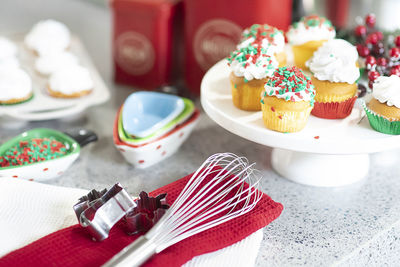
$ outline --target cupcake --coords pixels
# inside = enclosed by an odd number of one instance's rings
[[[63,68],[66,68],[78,65],[78,58],[74,55],[67,51],[66,51],[59,53],[55,54],[51,54],[42,56],[36,59],[35,64],[34,66],[36,71],[42,75],[47,76]]]
[[[265,126],[269,129],[280,132],[298,132],[304,128],[314,104],[315,91],[310,78],[305,75],[298,67],[281,67],[275,71],[273,75],[265,85],[265,91],[261,94],[262,115]]]
[[[261,108],[259,97],[263,89],[265,83],[279,65],[275,58],[268,55],[266,49],[260,46],[249,45],[249,46],[239,49],[231,53],[231,55],[228,59],[228,64],[231,69],[230,80],[231,84],[233,104],[240,109],[248,111],[259,111]]]
[[[357,66],[358,53],[355,47],[346,41],[341,39],[334,39],[324,43],[314,54],[312,58],[306,63],[313,75],[311,79],[316,91],[315,104],[312,114],[317,117],[331,119],[339,119],[347,117],[351,112],[357,97],[357,86],[356,81],[360,75],[359,69]]]
[[[17,47],[13,42],[6,38],[0,36],[0,61],[3,59],[17,56]]]
[[[59,53],[65,51],[70,45],[71,41],[71,37],[70,32],[66,25],[60,22],[53,20],[45,20],[37,23],[26,36],[24,40],[26,46],[40,56]]]
[[[0,37],[0,69],[17,68],[19,67],[19,62],[17,58],[17,54],[18,50],[16,45],[13,42],[6,38],[2,37]]]
[[[334,38],[336,34],[335,30],[330,21],[323,17],[320,17],[316,15],[310,15],[312,16],[303,17],[300,21],[293,24],[288,28],[287,37],[289,42],[292,46],[294,57],[294,62],[297,67],[301,68],[306,69],[305,63],[313,54],[324,42]]]
[[[19,68],[11,68],[9,69],[0,69],[0,104],[5,105],[12,104],[16,104],[24,102],[28,100],[33,96],[32,83],[30,76],[23,70]]]
[[[267,50],[270,55],[275,57],[279,64],[279,68],[286,65],[286,55],[284,51],[285,43],[285,39],[282,31],[278,30],[278,29],[267,24],[259,25],[261,24],[255,24],[248,28],[243,31],[241,40],[238,46],[238,49],[246,47],[251,44],[256,45],[260,45]]]
[[[90,93],[91,93],[94,87],[94,83],[89,72],[86,68],[77,65],[66,68],[61,69],[53,73],[50,77],[48,83],[48,91],[51,96],[61,98],[74,98],[81,97]]]
[[[392,74],[390,77],[386,76],[381,76],[376,79],[373,85],[373,97],[367,106],[364,102],[364,108],[371,127],[377,131],[388,134],[396,135],[400,135],[400,77]]]

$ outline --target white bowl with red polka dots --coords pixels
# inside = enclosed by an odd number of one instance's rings
[[[117,114],[114,125],[113,134],[113,138],[115,146],[121,153],[126,160],[128,162],[138,168],[147,168],[167,158],[176,152],[182,144],[189,136],[199,120],[200,112],[196,109],[192,116],[185,122],[169,132],[157,139],[148,143],[140,145],[134,145],[123,142],[119,137],[118,132],[118,125],[119,113]]]
[[[25,165],[21,167],[6,169],[0,169],[0,177],[8,177],[24,179],[28,180],[33,181],[41,182],[49,180],[59,176],[65,172],[79,156],[79,153],[73,153],[56,159],[43,161],[38,163]]]

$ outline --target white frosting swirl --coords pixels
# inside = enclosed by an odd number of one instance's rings
[[[49,86],[52,91],[59,92],[67,95],[93,89],[94,83],[88,70],[81,66],[77,65],[61,69],[53,73],[50,77],[49,82]]]
[[[310,41],[329,40],[334,38],[336,34],[335,30],[329,25],[325,23],[315,26],[310,26],[305,24],[304,21],[300,21],[289,27],[289,29],[286,35],[290,44],[295,45],[300,45],[306,43]]]
[[[229,60],[230,62],[229,64],[231,69],[235,76],[239,77],[243,77],[249,81],[255,79],[263,79],[267,77],[271,77],[273,73],[278,66],[279,65],[277,61],[274,56],[267,55],[266,50],[262,48],[252,47],[254,46],[250,46],[243,49],[238,50],[232,53],[232,55]]]
[[[345,40],[339,39],[334,39],[324,43],[314,54],[312,58],[306,62],[306,65],[318,80],[326,80],[332,82],[343,82],[353,84],[358,79],[360,75],[358,67],[355,65],[358,58],[358,54],[356,48]]]
[[[60,69],[65,68],[72,66],[74,66],[78,64],[78,59],[76,56],[69,52],[62,52],[58,54],[52,54],[43,56],[36,59],[35,64],[35,69],[40,73],[43,75],[49,75]]]
[[[23,70],[19,68],[13,68],[9,69],[0,69],[0,101],[6,101],[16,99],[20,99],[28,97],[32,92],[32,82],[30,76]]]
[[[53,54],[58,53],[67,49],[70,44],[71,40],[70,32],[68,28],[63,23],[53,20],[45,20],[37,23],[25,37],[25,43],[27,46],[29,48],[36,51],[40,55]]]
[[[6,38],[0,36],[0,61],[2,61],[2,59],[10,58],[11,57],[15,57],[17,54],[17,47],[13,42]]]
[[[392,76],[381,76],[376,79],[373,85],[373,97],[382,103],[386,103],[389,106],[394,106],[398,108],[400,108],[400,77],[395,75],[390,75]]]
[[[262,95],[262,98],[265,94],[269,96],[274,96],[281,99],[285,99],[287,101],[291,101],[295,102],[304,101],[308,102],[312,100],[313,98],[312,94],[310,93],[313,89],[307,92],[304,90],[300,91],[296,93],[291,91],[285,92],[281,93],[283,94],[278,93],[278,92],[283,89],[279,87],[272,87],[266,84],[265,84],[264,88],[265,90]]]

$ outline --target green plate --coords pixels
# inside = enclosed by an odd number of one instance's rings
[[[183,111],[174,119],[162,128],[150,135],[142,138],[136,138],[132,137],[125,132],[123,128],[122,121],[122,112],[120,112],[118,123],[118,132],[120,139],[124,142],[129,143],[135,145],[140,145],[152,141],[168,132],[174,128],[188,119],[193,113],[195,109],[193,102],[189,99],[182,97],[185,106]]]
[[[20,141],[26,141],[30,140],[34,138],[46,138],[53,137],[58,141],[64,143],[67,149],[67,153],[63,156],[58,158],[46,160],[46,161],[50,161],[58,159],[67,156],[78,153],[80,153],[80,146],[75,140],[63,133],[56,130],[45,128],[37,128],[25,132],[7,141],[0,146],[0,156],[5,154],[8,150],[17,145],[18,145]],[[23,165],[21,166],[12,166],[0,168],[0,170],[3,170],[17,168],[25,166]],[[38,162],[36,163],[31,163],[28,165],[34,165],[42,162]]]

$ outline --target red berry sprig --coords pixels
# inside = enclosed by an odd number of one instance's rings
[[[383,33],[375,28],[376,22],[376,16],[373,14],[369,14],[365,17],[364,24],[358,26],[353,30],[357,40],[356,48],[360,57],[365,59],[365,65],[368,72],[369,87],[372,88],[373,83],[377,77],[382,76],[396,75],[400,76],[400,35],[394,38],[393,43],[389,44],[384,42],[384,37]]]

